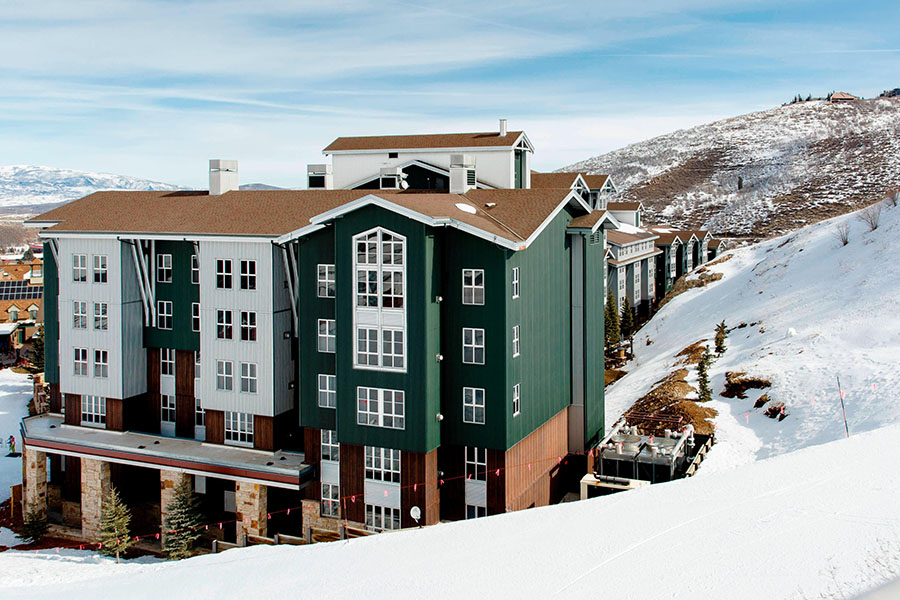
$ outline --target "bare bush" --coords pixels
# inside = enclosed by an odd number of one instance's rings
[[[889,191],[884,200],[885,204],[888,204],[894,207],[898,206],[900,203],[900,189],[894,189],[896,190]]]
[[[833,234],[841,243],[843,247],[844,246],[848,245],[850,238],[850,227],[849,223],[844,222],[836,225]]]
[[[871,205],[862,211],[858,216],[859,220],[866,224],[870,231],[874,231],[878,228],[882,209],[880,203]]]

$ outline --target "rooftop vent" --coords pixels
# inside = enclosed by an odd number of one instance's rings
[[[328,190],[333,189],[333,180],[332,165],[328,164],[307,164],[307,189]]]
[[[507,134],[507,120],[505,119],[500,119],[499,122],[499,136],[504,138]]]
[[[230,191],[239,189],[238,160],[209,159],[209,191],[210,195],[221,195]]]

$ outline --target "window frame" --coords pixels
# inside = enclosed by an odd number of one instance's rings
[[[317,350],[321,353],[336,353],[336,319],[317,319]],[[323,334],[323,324],[325,329]],[[323,340],[324,342],[324,350],[323,347]]]
[[[340,518],[340,488],[339,484],[323,483],[321,485],[321,493],[320,516],[325,517],[336,518]]]
[[[257,291],[257,261],[254,259],[240,259],[240,289],[244,291]]]
[[[463,387],[463,422],[469,424],[484,425],[486,422],[486,413],[485,388],[467,387]],[[471,416],[467,416],[470,412]],[[480,412],[480,420],[479,417],[479,410]]]
[[[485,366],[486,358],[486,350],[485,329],[480,328],[462,327],[462,364]],[[471,349],[471,360],[466,360],[467,349]],[[477,336],[480,331],[481,338],[481,344],[477,344]],[[471,343],[466,342],[467,333],[471,335]],[[477,361],[479,348],[481,351],[481,361]]]
[[[320,429],[320,454],[321,460],[325,460],[335,462],[340,462],[340,444],[337,438],[337,430]]]
[[[88,348],[74,347],[73,350],[73,376],[81,376],[88,377],[88,369],[89,359]]]
[[[336,408],[336,375],[319,373],[317,376],[317,403],[320,408]]]
[[[367,529],[377,532],[397,530],[401,528],[400,509],[366,503],[365,508],[366,513],[365,517]],[[387,526],[389,522],[390,526]]]
[[[254,415],[251,413],[245,413],[237,411],[224,411],[224,443],[231,445],[249,447],[253,447],[254,443]]]
[[[157,254],[156,277],[157,283],[172,283],[173,277],[173,263],[172,254]]]
[[[258,394],[258,364],[251,362],[240,362],[240,389],[241,393],[252,394]]]
[[[483,481],[487,481],[487,449],[484,447],[470,446],[465,446],[464,454],[465,472],[466,480]]]
[[[521,410],[521,383],[517,383],[513,385],[512,396],[512,401],[513,415],[514,417],[520,414]]]
[[[90,395],[81,395],[81,409],[80,424],[84,426],[102,428],[106,428],[106,419],[107,415],[106,404],[106,398],[102,396]]]
[[[357,398],[356,403],[357,425],[399,430],[405,430],[405,390],[378,388],[363,386],[357,386]]]
[[[160,423],[176,423],[176,399],[174,395],[168,394],[160,394]]]
[[[240,341],[245,342],[257,342],[258,338],[257,331],[257,311],[240,311]]]
[[[520,325],[513,325],[512,332],[512,357],[516,357],[520,356],[521,347],[520,332]]]
[[[92,279],[93,283],[104,284],[108,283],[108,255],[102,254],[92,255]]]
[[[216,260],[216,289],[233,289],[233,266],[232,259],[218,258]]]
[[[174,313],[173,301],[169,300],[157,300],[157,329],[164,330],[172,330],[174,322],[173,311]]]
[[[485,305],[485,270],[474,268],[462,268],[462,305],[481,306]],[[481,281],[480,286],[477,282],[479,274]],[[471,293],[471,297],[467,298],[467,292]],[[467,284],[467,278],[470,280]]]
[[[200,285],[200,265],[199,256],[196,254],[191,254],[191,283],[194,285]]]
[[[75,300],[73,302],[73,322],[72,329],[87,330],[87,301]]]
[[[73,282],[78,283],[87,283],[88,277],[87,254],[76,253],[72,255],[73,261],[72,260],[73,276]]]
[[[516,266],[517,267],[512,267],[512,279],[511,283],[512,299],[518,299],[520,296],[520,267]]]
[[[224,392],[234,392],[234,363],[232,360],[220,359],[216,359],[216,390]]]
[[[191,309],[192,312],[191,317],[191,330],[196,333],[200,333],[201,329],[201,311],[199,302],[192,302]]]
[[[336,272],[334,264],[321,263],[317,265],[317,297],[322,298],[336,298]]]
[[[107,331],[109,325],[108,302],[94,302],[93,307],[94,325],[93,329],[97,331]]]
[[[93,377],[107,379],[109,375],[109,355],[108,350],[100,349],[94,349],[93,373]]]
[[[175,366],[176,354],[175,349],[171,348],[160,348],[160,376],[175,376]]]
[[[229,309],[216,309],[216,340],[233,340],[233,311]]]
[[[398,449],[387,448],[375,446],[364,446],[364,480],[377,481],[388,483],[400,483],[402,474],[401,455],[401,451]]]

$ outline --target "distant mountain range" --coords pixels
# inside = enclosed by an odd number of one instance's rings
[[[831,104],[823,101],[802,102],[708,124],[664,135],[565,167],[559,170],[610,174],[624,201],[643,201],[648,221],[688,228],[709,227],[714,233],[750,237],[768,237],[841,214],[875,201],[900,185],[900,98],[894,97]]]

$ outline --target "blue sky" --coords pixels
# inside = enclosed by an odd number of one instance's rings
[[[500,117],[508,118],[511,129],[525,129],[536,147],[535,167],[546,171],[675,129],[778,105],[794,95],[842,90],[870,97],[900,84],[900,3],[885,1],[842,1],[658,0],[595,2],[397,2],[256,0],[252,2],[87,0],[28,2],[0,1],[0,164],[34,164],[127,174],[194,187],[205,187],[207,158],[238,158],[242,181],[301,187],[306,163],[322,161],[321,149],[339,135],[494,130]]]

